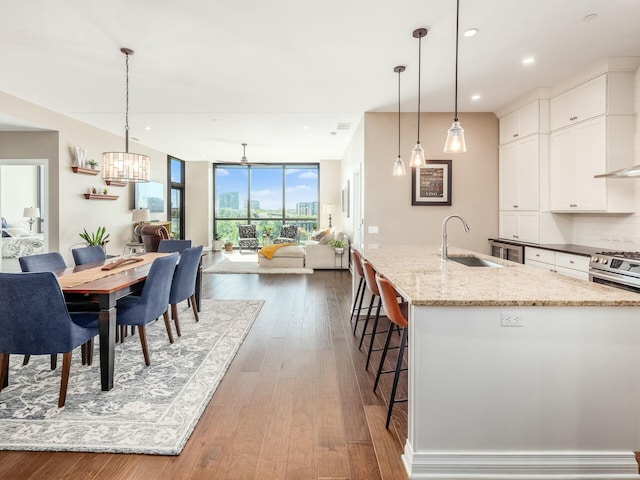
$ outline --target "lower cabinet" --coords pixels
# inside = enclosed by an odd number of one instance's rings
[[[570,254],[532,247],[525,247],[525,264],[528,265],[585,280],[589,280],[589,264],[590,258],[586,256],[576,255]]]
[[[507,239],[516,240],[524,242],[539,243],[539,212],[535,211],[516,212],[514,211],[500,211],[499,234],[500,238]]]

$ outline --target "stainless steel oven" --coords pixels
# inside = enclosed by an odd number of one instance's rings
[[[640,252],[601,252],[592,256],[589,266],[589,279],[593,282],[626,290],[640,293]]]

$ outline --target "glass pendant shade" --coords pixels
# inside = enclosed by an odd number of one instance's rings
[[[424,150],[419,141],[415,146],[412,151],[410,163],[410,167],[421,167],[426,165],[425,156]]]
[[[464,130],[461,126],[459,121],[454,121],[452,125],[448,131],[447,137],[444,148],[444,153],[462,153],[466,152],[466,144],[464,134]]]
[[[401,157],[399,155],[395,161],[393,171],[393,176],[405,176],[406,172],[404,162]]]

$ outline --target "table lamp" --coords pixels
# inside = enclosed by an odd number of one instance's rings
[[[329,203],[331,204],[325,204],[323,207],[323,214],[328,214],[329,224],[330,229],[332,226],[332,214],[334,213],[335,209],[335,208],[334,204]]]
[[[27,217],[29,218],[28,222],[30,227],[30,232],[32,231],[32,227],[36,220],[34,219],[40,217],[40,212],[39,208],[35,207],[25,207],[23,213],[23,217]]]
[[[137,227],[145,222],[149,222],[151,220],[150,213],[150,209],[146,208],[140,208],[132,210],[132,221],[134,224],[134,240],[141,244],[141,240],[142,241],[138,231],[137,232]]]

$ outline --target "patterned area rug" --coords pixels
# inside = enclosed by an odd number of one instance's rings
[[[242,253],[234,252],[233,254],[227,255],[225,259],[202,271],[203,273],[240,274],[312,274],[314,269],[306,268],[289,268],[259,267],[257,254],[253,253]]]
[[[114,387],[109,393],[100,390],[99,355],[97,344],[92,367],[81,365],[79,347],[74,353],[65,408],[57,409],[62,356],[55,371],[49,369],[49,356],[32,357],[28,366],[22,366],[22,356],[11,355],[10,384],[0,394],[0,450],[27,450],[105,452],[178,455],[181,451],[263,305],[264,301],[220,300],[202,300],[200,322],[196,323],[190,309],[185,302],[179,306],[182,336],[170,345],[163,320],[147,325],[147,335],[152,365],[145,367],[138,335],[128,336],[123,344],[117,344]]]

